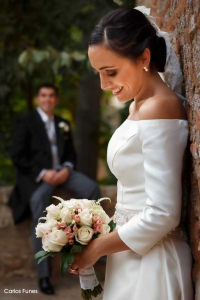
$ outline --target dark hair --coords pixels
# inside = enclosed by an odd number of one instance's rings
[[[150,66],[155,68],[159,72],[164,72],[164,69],[166,61],[166,44],[164,38],[157,36],[155,28],[151,24],[148,20],[143,13],[135,9],[120,8],[110,12],[103,17],[95,28],[91,34],[89,41],[89,46],[98,45],[102,44],[109,49],[114,51],[122,56],[127,57],[135,61],[136,59],[140,57],[146,48],[150,49],[151,55],[151,61]]]
[[[58,95],[58,89],[54,84],[48,83],[42,83],[44,84],[40,84],[37,89],[36,92],[37,96],[38,95],[41,88],[49,88],[54,90],[56,95]]]

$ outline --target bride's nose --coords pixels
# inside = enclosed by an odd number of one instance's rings
[[[101,88],[102,90],[106,90],[109,89],[110,84],[110,80],[109,82],[108,78],[104,77],[100,75],[100,82]]]

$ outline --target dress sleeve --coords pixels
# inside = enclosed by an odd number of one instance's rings
[[[181,182],[184,152],[187,144],[188,132],[188,123],[183,120],[146,120],[139,123],[139,137],[141,142],[144,161],[144,169],[145,191],[147,196],[146,205],[142,212],[135,216],[117,230],[122,241],[131,249],[140,255],[144,255],[168,233],[179,225],[181,214],[181,209],[182,187]]]

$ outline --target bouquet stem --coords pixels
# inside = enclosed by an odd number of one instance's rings
[[[84,300],[90,300],[94,297],[96,297],[102,293],[103,289],[101,285],[100,284],[96,286],[96,288],[95,286],[93,290],[89,289],[83,290],[85,289],[81,289],[81,295]]]

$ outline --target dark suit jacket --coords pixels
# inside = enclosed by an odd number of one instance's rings
[[[42,182],[36,183],[36,179],[42,169],[52,169],[52,161],[51,148],[44,124],[38,112],[34,111],[26,116],[19,119],[16,122],[13,133],[13,139],[11,149],[11,157],[17,169],[17,178],[16,185],[10,198],[9,205],[11,206],[15,223],[21,221],[25,216],[27,212],[27,208],[29,207],[29,200],[32,194],[39,186]],[[71,162],[75,165],[76,161],[76,156],[70,131],[68,132],[63,132],[61,128],[57,125],[62,121],[70,125],[68,121],[54,115],[54,118],[59,158],[61,164],[66,161]]]

